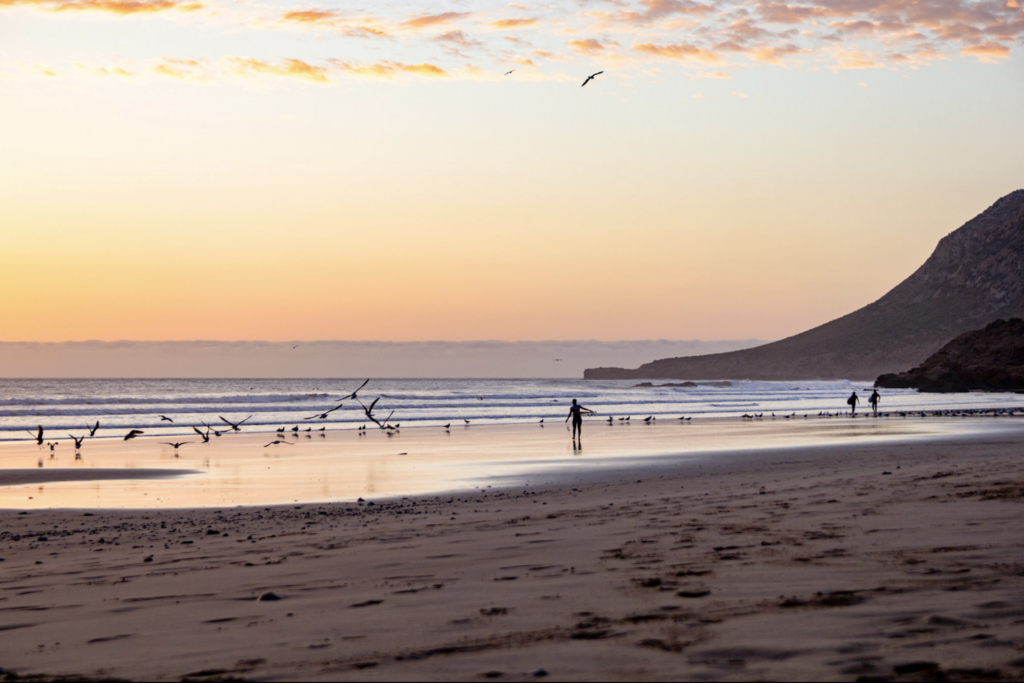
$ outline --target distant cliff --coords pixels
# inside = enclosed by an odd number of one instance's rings
[[[914,388],[924,392],[942,393],[971,391],[1024,392],[1024,320],[1016,319],[995,321],[983,329],[970,332],[956,338],[919,366],[905,373],[884,375],[878,378],[876,386],[880,388]]]
[[[711,355],[663,359],[642,365],[638,369],[607,368],[586,369],[585,379],[750,379],[773,380],[824,379],[870,379],[919,365],[951,340],[968,331],[980,328],[998,318],[1024,317],[1024,190],[1018,190],[1000,199],[992,207],[940,241],[934,253],[920,269],[879,300],[851,314],[798,335],[753,349]]]

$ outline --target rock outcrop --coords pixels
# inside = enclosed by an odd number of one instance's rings
[[[866,380],[919,365],[955,337],[1000,318],[1024,317],[1024,190],[1018,190],[1000,199],[992,207],[940,241],[933,255],[911,276],[879,300],[851,314],[801,334],[770,344],[736,352],[658,360],[635,369],[607,368],[588,369],[585,379],[756,379],[765,380],[844,379]]]
[[[878,378],[875,387],[894,389],[913,388],[925,392],[941,393],[974,391],[1013,392],[1024,392],[1024,320],[1016,318],[1008,320],[999,320],[980,330],[969,332],[955,339],[913,370],[898,374],[887,374]]]

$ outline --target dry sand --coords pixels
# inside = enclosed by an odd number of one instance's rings
[[[572,679],[855,679],[862,676],[915,680],[1019,678],[1024,670],[1024,475],[1023,436],[1003,435],[940,442],[798,449],[646,464],[630,471],[608,471],[547,486],[359,504],[330,504],[193,511],[0,511],[0,665],[17,676],[146,679],[500,679]],[[280,600],[257,600],[271,590]]]

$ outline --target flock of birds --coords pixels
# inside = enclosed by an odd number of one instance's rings
[[[332,413],[344,406],[345,401],[356,400],[362,408],[366,418],[391,435],[397,432],[400,425],[389,423],[394,411],[383,421],[374,416],[373,411],[380,397],[378,397],[368,406],[359,401],[358,394],[371,380],[367,379],[355,391],[338,400],[338,405],[322,413],[304,418],[305,420],[318,419],[326,419]],[[201,421],[204,431],[193,425],[192,429],[201,439],[203,443],[209,443],[211,436],[220,437],[229,433],[242,431],[242,426],[255,416],[250,415],[244,419],[234,422],[222,416],[217,416],[228,428],[215,427]],[[68,435],[74,443],[76,459],[80,459],[82,446],[86,439],[95,437],[101,426],[98,420],[94,426],[85,428],[88,433],[82,436]],[[36,431],[26,430],[41,448],[44,444],[49,448],[52,457],[60,441],[49,442],[45,440],[46,430],[41,424]],[[132,429],[122,438],[125,442],[145,434],[144,430]],[[180,447],[195,442],[184,441],[180,442],[160,442],[173,448],[176,456]],[[292,445],[292,443],[278,439],[267,444],[264,448],[283,444]],[[161,422],[175,423],[173,419],[165,415],[158,415]],[[282,427],[277,430],[278,437],[285,435],[286,427]],[[300,429],[296,424],[291,431],[297,435]],[[322,427],[318,432],[325,436],[326,427]],[[365,432],[365,426],[360,426],[360,432]],[[304,431],[313,432],[311,427]]]
[[[947,417],[956,418],[979,417],[1024,417],[1024,407],[991,409],[955,409],[924,411],[919,410],[909,411],[867,412],[861,414],[866,418],[906,418]],[[390,423],[395,411],[391,411],[382,421],[373,413],[381,397],[376,398],[367,406],[359,398],[359,394],[371,380],[367,379],[355,390],[338,400],[335,406],[325,411],[303,418],[303,420],[325,420],[333,413],[343,408],[346,401],[356,401],[361,407],[366,419],[391,437],[399,432],[400,423]],[[212,435],[216,438],[230,433],[242,431],[242,426],[254,416],[250,415],[241,421],[233,422],[222,416],[217,417],[228,427],[212,426],[203,421],[204,431],[193,425],[192,429],[201,439],[203,443],[209,443]],[[74,444],[76,460],[81,458],[81,450],[86,439],[95,437],[100,428],[98,420],[92,427],[86,427],[86,434],[79,436],[68,434]],[[40,425],[36,431],[26,430],[41,448],[45,444],[50,450],[52,457],[60,441],[49,442],[45,440],[45,428]],[[295,445],[285,439],[288,432],[286,426],[276,429],[277,438],[264,446]],[[855,418],[859,416],[844,411],[836,412],[820,411],[816,418]],[[611,426],[617,422],[626,425],[630,424],[632,416],[619,417],[607,416],[603,420]],[[289,429],[292,436],[298,437],[301,432],[305,432],[308,438],[312,438],[313,428],[300,429],[298,424]],[[766,420],[766,413],[742,414],[741,419],[745,421]],[[127,442],[146,433],[142,430],[132,429],[122,439]],[[798,414],[794,412],[787,415],[777,415],[771,411],[767,419],[796,419]],[[180,447],[195,442],[160,442],[173,448],[176,456]],[[650,415],[641,420],[646,424],[656,424],[657,415]],[[159,414],[160,421],[174,423],[173,418]],[[361,437],[366,434],[367,425],[361,425],[357,429]],[[678,420],[685,424],[693,419],[688,416],[679,416]],[[442,426],[445,432],[450,434],[451,422]],[[326,436],[326,426],[316,431],[322,436]],[[469,427],[472,420],[463,418],[464,427]],[[584,85],[596,76],[604,72],[598,72],[587,79]],[[540,427],[545,426],[545,419],[539,419]],[[803,414],[803,419],[809,419],[813,415]]]

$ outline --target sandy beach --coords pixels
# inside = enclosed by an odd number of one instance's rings
[[[1024,669],[1024,555],[1019,531],[1024,499],[1023,436],[1011,432],[904,444],[872,443],[723,454],[710,458],[649,460],[615,468],[552,475],[530,487],[488,488],[469,493],[347,503],[184,510],[9,510],[0,512],[0,667],[18,676],[175,680],[500,679],[801,679],[970,680],[1019,677]]]

